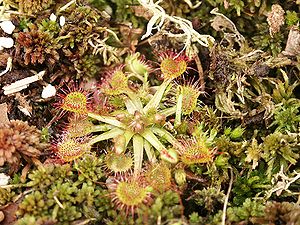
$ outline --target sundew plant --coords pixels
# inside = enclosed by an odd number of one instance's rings
[[[177,128],[181,126],[185,117],[190,115],[198,106],[198,98],[201,93],[200,87],[196,81],[194,84],[191,77],[189,82],[176,81],[186,72],[189,59],[181,53],[176,53],[169,51],[161,56],[161,61],[158,70],[161,74],[157,75],[164,78],[158,85],[150,85],[154,81],[149,79],[152,69],[145,62],[140,59],[138,54],[128,56],[125,60],[126,64],[106,72],[105,80],[98,87],[95,93],[87,94],[80,90],[69,90],[59,95],[58,109],[72,113],[71,118],[63,132],[61,140],[56,143],[54,147],[57,154],[63,161],[70,161],[89,151],[94,144],[104,142],[105,149],[110,155],[107,169],[113,169],[113,173],[124,172],[123,163],[117,158],[126,155],[133,158],[133,168],[128,164],[127,170],[133,169],[135,176],[142,172],[143,164],[156,162],[162,160],[171,163],[182,161],[186,164],[193,164],[198,162],[205,163],[212,161],[213,157],[212,149],[208,145],[203,137],[186,136],[184,141],[177,138]],[[93,97],[97,94],[98,99],[102,101],[100,109],[97,101]]]
[[[191,0],[85,0],[55,1],[1,0],[0,6],[0,123],[0,223],[6,225],[185,225],[241,225],[300,224],[300,167],[300,96],[299,1],[259,0],[236,1],[232,0],[201,1]]]

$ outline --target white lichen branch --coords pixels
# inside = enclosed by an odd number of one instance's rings
[[[272,181],[272,183],[273,183],[277,182],[274,188],[270,189],[266,194],[266,199],[270,198],[273,193],[277,193],[275,194],[278,196],[283,192],[281,191],[285,191],[289,193],[293,193],[289,190],[290,185],[300,179],[300,173],[294,171],[295,176],[294,177],[290,177],[284,174],[283,170],[283,166],[281,166],[281,168],[279,172],[275,175]]]
[[[194,6],[190,0],[184,0],[184,1],[191,9],[195,9],[199,7],[201,4],[201,2],[197,2]]]
[[[188,20],[180,17],[167,15],[165,11],[159,4],[162,0],[155,2],[152,0],[139,0],[139,3],[146,9],[152,13],[152,17],[147,24],[147,28],[146,33],[142,36],[142,40],[148,37],[152,34],[152,30],[159,30],[162,28],[163,24],[169,22],[173,23],[184,32],[180,34],[175,34],[168,32],[167,34],[174,37],[179,36],[185,36],[185,43],[184,47],[182,51],[189,48],[193,42],[196,42],[203,46],[207,47],[211,45],[214,41],[213,37],[209,35],[202,35],[193,29],[192,23]]]

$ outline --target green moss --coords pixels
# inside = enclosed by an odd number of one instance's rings
[[[15,195],[15,193],[9,188],[4,188],[0,187],[0,206],[4,206],[6,203],[10,202]]]
[[[233,204],[240,206],[248,198],[250,199],[249,200],[253,198],[259,193],[266,191],[270,188],[271,188],[271,184],[270,180],[266,177],[264,165],[260,165],[255,171],[251,171],[248,175],[238,176],[237,177],[235,182],[233,186],[232,192],[234,196],[233,199]]]
[[[250,222],[252,218],[258,217],[263,215],[265,207],[263,202],[259,201],[252,200],[248,198],[244,201],[244,202],[241,207],[229,207],[227,210],[228,221],[233,222],[239,222],[244,221],[242,222],[246,223]]]
[[[286,24],[289,26],[296,25],[300,20],[297,13],[294,11],[288,11],[290,10],[286,11],[286,18],[285,16]]]
[[[192,198],[195,202],[198,205],[203,209],[204,209],[210,214],[214,213],[221,205],[223,205],[225,197],[225,194],[221,191],[214,187],[209,187],[211,188],[205,188],[201,190],[196,190],[194,191],[195,193]]]
[[[269,135],[265,137],[261,147],[262,149],[262,158],[267,162],[268,166],[266,173],[270,179],[271,176],[279,171],[282,166],[284,169],[288,168],[289,164],[296,164],[299,157],[299,146],[297,145],[298,141],[298,134],[291,134],[287,135],[277,132]]]
[[[63,225],[68,224],[81,218],[97,220],[101,221],[111,207],[110,201],[107,199],[105,191],[98,183],[103,176],[102,165],[102,159],[93,155],[86,155],[79,160],[79,158],[73,166],[68,164],[64,165],[49,165],[34,171],[28,175],[30,181],[25,185],[32,188],[32,192],[27,193],[20,203],[17,213],[19,217],[18,223],[22,224],[32,220],[41,221],[45,219],[50,221],[53,220],[58,222],[55,224]],[[34,215],[34,218],[28,217]]]

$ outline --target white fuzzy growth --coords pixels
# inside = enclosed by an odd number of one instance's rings
[[[56,92],[56,91],[55,87],[50,84],[49,84],[45,87],[44,88],[42,92],[41,97],[45,99],[50,97],[55,96]]]
[[[6,37],[0,37],[0,50],[2,50],[4,48],[9,48],[13,47],[14,43],[14,40],[12,38]]]
[[[10,178],[10,177],[3,173],[0,173],[0,187],[6,185],[7,185]]]
[[[14,24],[10,21],[8,20],[9,21],[4,21],[0,23],[0,26],[4,32],[8,34],[12,34],[12,33],[15,28]]]
[[[57,17],[56,15],[52,13],[50,16],[50,20],[52,21],[56,21]]]
[[[64,26],[64,25],[66,21],[65,17],[64,16],[60,16],[59,21],[59,23],[61,27]]]

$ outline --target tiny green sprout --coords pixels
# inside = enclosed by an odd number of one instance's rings
[[[230,157],[229,153],[225,152],[219,155],[215,158],[214,163],[217,167],[221,167],[226,168],[230,167],[230,163],[229,165],[228,161],[230,158]]]
[[[181,186],[182,184],[183,186],[186,182],[186,174],[185,170],[181,168],[182,169],[179,169],[175,170],[174,174],[176,183]]]
[[[43,127],[41,131],[41,141],[44,142],[48,142],[49,140],[49,135],[50,137],[49,132],[49,128],[45,127]]]
[[[245,130],[245,129],[240,126],[237,127],[230,132],[230,138],[234,140],[237,139],[241,138]]]
[[[227,137],[228,136],[231,134],[232,129],[229,127],[227,128],[225,128],[224,133]]]

